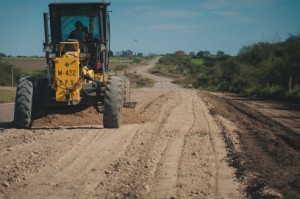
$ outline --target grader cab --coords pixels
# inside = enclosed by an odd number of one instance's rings
[[[103,106],[103,126],[106,128],[119,128],[121,121],[121,113],[124,101],[129,101],[130,95],[129,80],[123,76],[110,76],[108,71],[109,63],[110,39],[110,23],[108,9],[109,3],[53,3],[49,4],[49,13],[44,13],[44,25],[45,35],[44,50],[46,55],[47,71],[47,77],[37,79],[30,76],[22,76],[18,82],[16,95],[14,123],[17,128],[31,128],[34,117],[33,116],[35,112],[53,106],[65,105],[66,106],[75,106],[88,103]]]

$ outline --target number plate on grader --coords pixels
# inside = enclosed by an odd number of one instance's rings
[[[79,59],[80,58],[76,57],[63,56],[63,57],[55,59],[56,68],[55,71],[56,87],[57,85],[56,94],[56,100],[59,101],[80,101],[80,94],[81,84],[79,84]]]

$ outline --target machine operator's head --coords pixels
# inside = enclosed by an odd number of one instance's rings
[[[75,28],[78,29],[82,27],[83,27],[83,25],[81,21],[77,21],[75,24]]]

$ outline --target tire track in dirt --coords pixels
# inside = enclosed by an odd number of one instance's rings
[[[207,114],[205,112],[204,107],[202,99],[199,104],[200,104],[201,110],[204,118],[206,122],[206,130],[208,133],[208,138],[210,142],[214,158],[215,168],[216,166],[215,175],[215,198],[218,198],[219,186],[219,165],[218,161],[219,159],[214,140],[215,138],[214,134],[212,133],[212,129],[209,121],[208,118]]]
[[[192,93],[194,99],[193,102],[193,113],[195,122],[188,132],[186,133],[184,141],[184,146],[181,157],[179,166],[178,179],[178,185],[177,183],[178,190],[177,194],[178,198],[217,198],[217,185],[218,187],[217,173],[216,169],[217,169],[216,159],[217,159],[215,147],[213,143],[212,137],[210,134],[219,132],[217,131],[219,130],[211,127],[214,126],[213,119],[209,117],[207,110],[203,108],[202,100],[197,96],[197,92],[193,91],[184,91]]]
[[[150,101],[149,104],[145,104],[146,109],[142,109],[143,113],[148,115],[149,111],[153,114],[159,113],[155,122],[146,124],[140,129],[139,133],[135,135],[131,143],[126,150],[125,155],[107,169],[111,172],[104,181],[100,183],[96,190],[97,192],[96,197],[113,198],[123,197],[126,198],[152,198],[151,193],[151,184],[155,176],[161,157],[166,149],[168,143],[174,134],[174,131],[166,130],[166,125],[168,122],[168,118],[176,107],[180,105],[181,98],[179,93],[170,91],[154,100]]]
[[[196,96],[194,102],[195,123],[185,136],[184,146],[180,160],[178,175],[177,194],[177,198],[245,198],[242,194],[242,187],[235,181],[234,172],[228,165],[226,157],[226,149],[222,137],[220,136],[221,130],[217,125],[210,113],[208,108],[203,101],[197,94],[197,91],[188,91],[190,92],[194,92]]]
[[[47,167],[39,173],[31,178],[28,185],[26,185],[26,189],[20,191],[13,197],[20,198],[87,198],[91,198],[97,185],[99,180],[105,176],[104,168],[123,154],[124,148],[126,148],[137,131],[138,125],[127,125],[120,128],[119,132],[111,129],[92,130],[88,131],[84,137],[67,153],[63,156],[55,163],[51,167]],[[35,188],[39,186],[39,190]]]
[[[187,95],[187,93],[181,93],[181,101],[179,105],[168,115],[168,120],[164,128],[169,130],[173,129],[175,131],[174,134],[167,144],[163,155],[158,165],[157,171],[155,177],[155,181],[153,186],[153,190],[151,195],[155,198],[167,198],[176,197],[177,193],[177,188],[178,168],[184,144],[184,139],[186,134],[193,126],[195,121],[194,104],[194,96]],[[176,120],[176,115],[182,115],[182,120],[180,121]]]
[[[208,134],[219,134],[220,130],[209,113],[209,109],[204,107],[204,103],[197,95],[196,91],[183,90],[181,91],[171,91],[150,102],[147,109],[141,109],[146,112],[160,107],[159,115],[156,122],[145,124],[135,135],[123,156],[108,167],[109,172],[104,180],[100,182],[96,189],[96,193],[94,197],[113,198],[224,198],[242,198],[239,188],[233,181],[234,178],[233,171],[229,169],[226,160],[226,149],[218,142],[223,142],[220,136],[211,135],[211,141]],[[221,172],[216,171],[217,165],[224,171],[225,175]],[[218,150],[212,147],[222,147]]]
[[[74,132],[71,137],[68,131],[63,130],[55,133],[51,130],[41,130],[37,131],[35,130],[28,132],[28,130],[20,129],[17,130],[13,129],[8,129],[8,130],[1,132],[0,147],[0,198],[3,198],[7,192],[14,191],[17,186],[28,180],[30,176],[40,172],[41,168],[45,167],[55,161],[57,157],[60,154],[71,148],[73,144],[79,140],[83,132]],[[52,145],[54,141],[56,145]]]
[[[160,96],[155,100],[150,103],[152,105],[146,107],[153,111],[153,103],[156,108],[161,107],[157,120],[156,126],[151,132],[152,135],[149,141],[147,146],[145,146],[145,152],[139,157],[143,157],[142,165],[139,166],[146,168],[141,170],[135,176],[134,180],[138,180],[141,175],[145,177],[144,183],[138,184],[136,188],[141,191],[135,194],[139,195],[137,196],[142,196],[142,198],[153,198],[153,193],[152,191],[153,187],[152,183],[155,178],[155,174],[157,171],[160,164],[160,161],[168,145],[170,140],[175,135],[175,129],[169,129],[167,128],[169,120],[170,116],[175,109],[182,104],[182,97],[179,92],[170,91]],[[144,109],[148,112],[150,110]],[[159,103],[156,103],[158,99]]]

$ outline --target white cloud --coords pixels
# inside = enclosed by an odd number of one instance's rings
[[[152,10],[155,10],[160,9],[156,6],[136,6],[136,7],[129,9],[126,10],[127,13],[132,14],[137,14],[135,15],[139,14],[142,14],[146,12],[148,12]]]
[[[166,31],[170,30],[175,31],[182,31],[193,30],[201,27],[198,25],[194,25],[172,24],[158,24],[156,25],[152,25],[140,27],[138,27],[138,29],[147,30],[153,30]]]
[[[142,16],[148,19],[157,19],[176,18],[191,18],[196,17],[201,15],[200,12],[184,9],[163,9],[157,6],[138,6],[125,11],[129,14],[138,16]]]
[[[238,15],[239,14],[235,11],[229,10],[225,10],[221,11],[215,11],[214,13],[221,16],[226,17],[237,17]]]
[[[200,3],[198,7],[201,9],[211,10],[224,9],[238,9],[242,7],[251,7],[264,6],[268,6],[272,5],[275,1],[275,0],[236,0],[207,0],[201,3]]]
[[[251,12],[250,14],[243,11],[248,8],[250,8],[254,9],[254,7],[263,6],[269,6],[274,3],[274,0],[242,0],[244,1],[236,0],[206,0],[198,5],[199,10],[204,10],[210,12],[215,15],[220,17],[229,19],[236,22],[245,23],[253,22],[255,17],[254,17]]]
[[[229,6],[233,3],[232,0],[208,0],[210,1],[205,1],[201,3],[200,3],[198,7],[201,9],[209,10],[213,10],[222,9]]]
[[[243,15],[243,16],[238,12],[237,11],[229,10],[224,10],[220,11],[213,11],[213,13],[219,16],[230,19],[237,22],[244,23],[249,23],[254,21],[255,20],[251,17]]]
[[[150,10],[145,13],[145,16],[149,18],[190,18],[199,16],[201,14],[198,12],[181,9],[170,9],[168,10]]]

